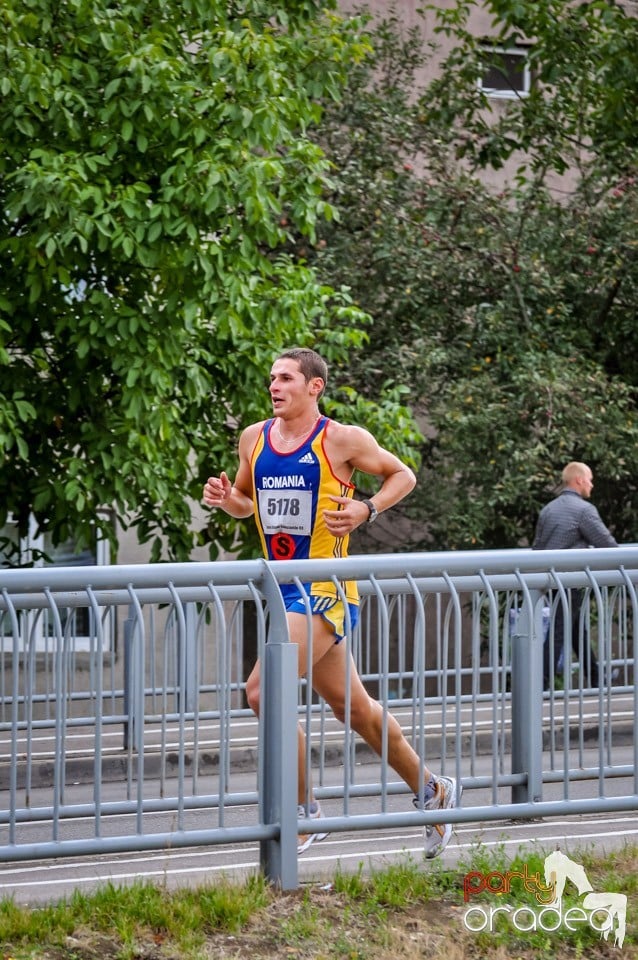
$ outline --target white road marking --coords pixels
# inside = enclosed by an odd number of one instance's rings
[[[240,855],[254,856],[252,845],[244,848],[192,850],[181,852],[158,851],[153,857],[144,856],[73,862],[73,875],[67,881],[59,876],[51,877],[52,872],[69,871],[70,861],[58,861],[41,865],[18,865],[0,869],[0,878],[9,882],[0,882],[0,892],[12,892],[19,888],[44,889],[62,885],[66,882],[73,886],[110,881],[141,880],[162,877],[194,877],[203,873],[223,873],[229,876],[238,871],[258,871],[260,866],[258,860],[237,861]],[[567,821],[537,824],[521,823],[502,823],[480,828],[465,826],[455,829],[455,836],[474,835],[471,841],[452,842],[446,850],[447,855],[476,847],[478,832],[481,846],[502,847],[529,845],[548,845],[560,838],[561,842],[578,844],[588,841],[600,841],[638,836],[635,817],[616,817],[603,820]],[[416,833],[367,836],[368,850],[360,849],[363,838],[336,835],[311,848],[317,855],[301,857],[300,864],[336,865],[341,861],[357,861],[422,853],[422,831]],[[44,871],[48,879],[39,879],[34,876],[20,881],[16,878]],[[230,855],[234,858],[232,863],[213,863],[213,859]],[[583,832],[564,832],[573,827],[596,828]],[[189,860],[189,865],[181,867],[175,865],[179,860]],[[360,848],[349,853],[343,849],[356,844]],[[329,845],[338,846],[338,850],[332,853],[327,852]],[[500,835],[493,839],[486,838],[486,834],[496,832]],[[535,831],[535,836],[521,836],[525,832]],[[519,835],[506,837],[505,832]],[[320,849],[326,850],[325,854],[318,855]],[[538,836],[541,826],[544,836]],[[139,863],[139,869],[129,869]],[[608,825],[618,829],[607,830]]]

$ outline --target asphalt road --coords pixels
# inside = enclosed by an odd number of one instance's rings
[[[40,904],[69,896],[75,889],[88,892],[109,881],[119,886],[142,880],[171,887],[200,885],[222,876],[237,881],[259,870],[259,851],[257,843],[199,848],[183,848],[177,850],[0,864],[0,897],[10,896],[22,904]],[[588,849],[601,855],[629,843],[638,844],[638,813],[603,815],[457,825],[441,863],[466,873],[479,845],[503,851],[508,856],[527,849],[546,854],[557,848],[574,857],[577,851]],[[423,858],[421,828],[396,829],[333,834],[320,843],[313,844],[299,859],[299,883],[329,883],[337,871],[375,870],[407,858],[431,868]],[[227,827],[255,820],[255,808],[237,806],[227,809]],[[465,791],[463,804],[466,809],[491,802],[486,790]],[[34,823],[21,826],[29,842],[36,842],[40,834],[50,835],[51,825]],[[589,781],[571,784],[571,797],[594,797],[596,785]],[[86,837],[87,821],[65,821],[65,836]],[[110,825],[104,817],[104,832],[121,835],[126,829],[126,818],[116,817]],[[255,775],[247,772],[234,781],[235,789],[254,790]],[[358,814],[378,810],[378,798],[356,800]],[[411,802],[407,796],[399,795],[389,798],[390,810],[405,810]],[[160,832],[169,825],[167,814],[157,814],[149,829]],[[342,801],[327,800],[323,804],[326,815],[342,813]],[[627,793],[627,781],[608,782],[606,790],[617,789],[619,794]],[[546,785],[545,799],[560,798],[560,786]],[[76,787],[77,794],[68,800],[76,802],[89,785]],[[371,763],[368,778],[373,783],[378,770]],[[626,746],[626,763],[632,762],[632,747]],[[338,783],[339,767],[328,773]]]

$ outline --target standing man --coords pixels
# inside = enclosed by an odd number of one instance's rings
[[[403,499],[417,482],[412,471],[390,452],[382,448],[368,431],[356,426],[342,424],[321,415],[318,404],[328,382],[327,363],[313,350],[297,347],[280,354],[271,368],[269,385],[274,417],[248,426],[239,437],[239,468],[233,483],[224,472],[208,479],[203,491],[204,502],[237,518],[255,517],[265,556],[271,560],[346,557],[350,533]],[[383,707],[368,695],[344,641],[348,620],[353,630],[358,618],[358,594],[356,581],[342,583],[348,612],[333,582],[303,583],[303,596],[294,583],[281,585],[291,641],[297,645],[299,675],[304,676],[307,662],[307,604],[312,612],[312,687],[331,707],[339,721],[345,722],[347,659],[350,655],[350,726],[380,755],[382,750]],[[387,719],[388,761],[415,793],[415,805],[428,811],[456,807],[461,791],[455,780],[423,771],[418,757],[402,733],[399,723],[390,714]],[[322,810],[305,781],[306,740],[302,726],[298,727],[299,815],[319,818]],[[429,859],[441,853],[451,837],[451,824],[426,827],[424,852]],[[381,486],[370,500],[354,501],[351,479],[356,469],[381,479]],[[259,661],[248,678],[246,691],[249,704],[257,715],[259,711]],[[301,852],[327,834],[300,835],[297,851]]]
[[[617,542],[603,522],[595,506],[589,502],[593,486],[593,475],[589,466],[581,462],[569,462],[562,471],[563,491],[540,511],[533,545],[533,549],[573,549],[589,547],[618,547]],[[597,658],[590,644],[585,624],[583,630],[582,667],[588,686],[599,687],[599,670]],[[579,623],[584,590],[571,590],[571,611],[570,624],[572,648],[577,657],[582,656],[579,647]],[[559,599],[554,627],[554,673],[558,672],[560,659],[563,654],[564,628],[564,616],[563,605]],[[544,646],[544,679],[545,687],[549,686],[550,672],[550,644],[548,639]]]

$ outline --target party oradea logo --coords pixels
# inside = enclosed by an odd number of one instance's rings
[[[469,905],[462,918],[465,926],[470,932],[494,932],[498,923],[500,929],[507,923],[520,932],[541,931],[552,933],[560,929],[575,932],[587,925],[607,941],[612,934],[616,947],[622,947],[626,931],[627,898],[624,894],[594,891],[583,867],[558,850],[548,855],[544,862],[544,876],[529,871],[527,864],[520,870],[485,873],[471,871],[464,877],[464,902]],[[517,890],[523,890],[534,895],[536,902],[533,906],[527,904],[516,906],[507,902],[496,905],[480,904],[474,900],[484,892],[515,897]],[[563,892],[568,881],[575,886],[581,899],[579,905],[567,906],[562,903]]]

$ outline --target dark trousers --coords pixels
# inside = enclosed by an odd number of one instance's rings
[[[563,673],[567,658],[564,654],[564,619],[566,611],[568,618],[568,640],[571,636],[571,644],[575,659],[580,662],[585,683],[589,687],[599,687],[599,667],[597,658],[591,646],[585,621],[583,622],[582,643],[582,651],[580,647],[580,616],[585,594],[585,590],[567,590],[571,610],[565,611],[559,596],[553,597],[552,601],[556,600],[554,620],[554,639],[553,656],[555,676]],[[548,635],[544,644],[544,686],[548,688],[550,677],[550,639]]]

